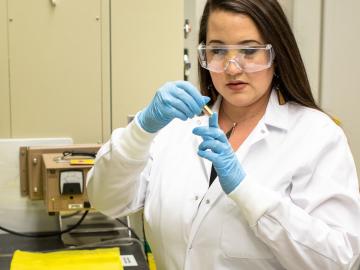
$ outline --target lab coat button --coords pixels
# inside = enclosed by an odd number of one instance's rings
[[[208,204],[210,204],[210,200],[208,199],[206,199],[205,203]]]
[[[199,125],[201,125],[201,123],[202,123],[200,119],[199,119],[195,122]]]
[[[262,128],[261,133],[264,134],[265,132],[264,128],[263,130]]]
[[[196,195],[195,197],[195,201],[197,201],[199,198],[200,197]]]

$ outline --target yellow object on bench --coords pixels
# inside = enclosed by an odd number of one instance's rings
[[[85,250],[74,250],[53,252],[45,253],[16,251],[13,256],[10,270],[77,270],[81,269],[92,270],[99,270],[103,269],[110,270],[123,270],[123,267],[120,256],[120,250],[117,248],[103,248],[105,249]]]
[[[70,161],[70,165],[94,165],[95,160],[93,159],[71,159]]]

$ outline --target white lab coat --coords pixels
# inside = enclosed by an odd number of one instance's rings
[[[208,189],[211,163],[197,155],[197,149],[202,139],[192,134],[193,127],[208,124],[208,116],[202,116],[186,121],[174,120],[157,134],[151,134],[142,130],[135,120],[127,128],[114,130],[110,140],[99,151],[94,168],[88,173],[88,197],[95,208],[112,217],[127,215],[144,207],[145,231],[159,270],[242,269],[250,270],[295,269],[337,270],[355,268],[355,261],[360,251],[360,203],[355,165],[344,132],[324,113],[290,103],[279,105],[276,94],[272,93],[264,116],[238,150],[236,154],[247,175],[241,184],[229,195],[225,195],[217,179]],[[218,111],[219,99],[213,109]]]

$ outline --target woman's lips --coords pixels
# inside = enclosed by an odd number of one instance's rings
[[[225,85],[232,90],[243,90],[248,84],[242,81],[237,81],[235,82],[231,82],[227,84]]]

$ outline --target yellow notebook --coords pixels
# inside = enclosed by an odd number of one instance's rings
[[[103,248],[105,249],[85,250],[73,250],[44,253],[36,252],[25,252],[17,250],[14,254],[11,264],[11,270],[77,270],[81,269],[92,270],[99,270],[103,269],[110,270],[123,270],[123,267],[120,256],[120,250],[117,248]]]

